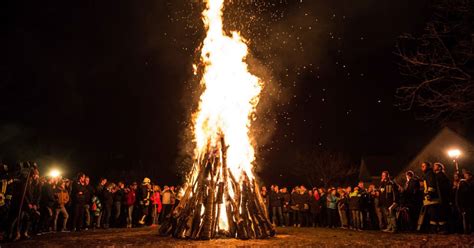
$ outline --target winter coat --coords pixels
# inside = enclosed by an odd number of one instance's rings
[[[170,190],[165,190],[162,195],[162,203],[163,205],[167,205],[171,204],[171,194],[172,194]]]
[[[100,216],[101,211],[102,207],[101,201],[100,200],[97,196],[93,196],[91,200],[91,211],[93,214],[93,215],[97,217]]]
[[[335,196],[331,194],[328,194],[326,198],[327,202],[327,208],[330,209],[337,209],[337,203],[339,199]]]
[[[420,194],[421,193],[419,181],[412,178],[406,183],[406,185],[403,194],[403,200],[405,205],[409,207],[413,207],[422,205],[421,204],[422,198]]]
[[[290,193],[286,192],[287,193],[281,193],[282,199],[283,209],[282,209],[285,213],[290,211],[290,205],[291,197]]]
[[[427,206],[428,205],[440,204],[441,202],[439,191],[438,183],[435,174],[431,168],[428,168],[424,173],[423,181],[424,187],[424,196],[423,205]]]
[[[60,208],[65,206],[69,201],[69,194],[67,190],[65,189],[61,189],[57,188],[55,194],[56,204],[55,204],[57,208]]]
[[[359,191],[354,191],[349,194],[349,210],[361,210],[361,198],[362,196]]]
[[[160,193],[157,191],[153,193],[151,197],[152,204],[156,206],[157,208],[157,213],[161,213],[162,206]]]
[[[95,195],[95,191],[93,187],[90,184],[85,186],[86,190],[84,192],[84,196],[86,204],[90,204],[92,200],[92,196]]]
[[[379,189],[380,191],[379,203],[380,207],[387,208],[388,208],[393,205],[392,204],[396,203],[398,204],[399,199],[399,195],[398,186],[394,181],[390,180],[384,180],[386,181],[382,181]]]
[[[126,204],[127,206],[131,206],[135,205],[136,199],[136,191],[131,189],[130,190],[126,195],[125,197],[126,199]]]
[[[41,190],[41,194],[40,205],[44,207],[52,208],[53,207],[55,203],[55,199],[53,187],[51,184],[47,183],[46,183],[42,186]]]
[[[474,194],[474,180],[472,179],[469,180],[461,179],[455,193],[455,203],[458,208],[463,209],[473,208],[474,206],[474,202],[473,198]]]
[[[121,189],[117,190],[114,194],[114,202],[121,202],[119,203],[123,202],[125,193],[123,189]]]
[[[279,192],[271,191],[269,195],[270,205],[270,207],[282,207],[282,201],[281,196]]]
[[[86,194],[85,196],[86,191],[86,187],[82,184],[79,182],[74,182],[73,184],[72,191],[71,195],[73,202],[78,203],[84,204],[86,199]]]
[[[452,195],[451,190],[452,188],[450,180],[444,172],[439,172],[437,173],[436,174],[436,179],[438,183],[440,200],[441,200],[441,204],[447,205],[451,203],[452,201]]]
[[[114,196],[112,192],[110,190],[106,189],[105,189],[102,194],[103,196],[103,200],[102,204],[105,206],[109,206],[109,207],[113,205],[113,199],[114,201],[113,196]]]
[[[297,211],[308,211],[309,209],[309,196],[306,190],[303,192],[296,192],[293,194],[292,195],[292,200],[293,204],[291,205],[296,206]]]
[[[313,214],[319,214],[321,210],[320,202],[319,201],[319,196],[318,199],[313,195],[314,196],[310,196],[309,207],[310,205],[310,212]]]

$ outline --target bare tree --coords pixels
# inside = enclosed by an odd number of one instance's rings
[[[419,38],[409,34],[404,34],[399,39],[396,53],[401,59],[400,68],[401,74],[412,82],[397,89],[400,110],[413,110],[420,119],[426,120],[447,121],[459,118],[465,119],[473,117],[474,111],[474,106],[473,57],[474,36],[472,27],[473,19],[473,0],[434,0],[433,5],[433,17],[427,24],[424,32]]]
[[[292,172],[297,176],[305,175],[304,176],[308,184],[312,186],[327,186],[348,181],[347,179],[352,177],[357,174],[358,169],[356,165],[349,160],[344,154],[322,150],[314,150],[306,152],[300,153],[297,156],[296,166]]]

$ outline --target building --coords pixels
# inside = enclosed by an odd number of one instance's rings
[[[455,169],[453,161],[446,153],[451,149],[459,149],[462,153],[458,160],[460,169],[467,169],[474,172],[474,145],[468,140],[448,127],[444,128],[436,135],[411,159],[406,159],[405,155],[391,156],[366,156],[361,159],[361,163],[359,171],[359,179],[368,182],[379,182],[381,171],[388,170],[398,183],[405,183],[405,172],[409,170],[414,171],[416,175],[422,176],[420,165],[423,161],[435,162],[440,162],[445,165],[447,173],[451,179]]]

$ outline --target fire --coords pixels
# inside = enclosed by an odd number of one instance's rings
[[[252,179],[252,164],[255,158],[254,151],[249,135],[249,130],[262,87],[262,82],[248,71],[248,67],[245,61],[248,51],[247,45],[237,32],[232,32],[232,37],[226,36],[223,30],[222,11],[224,0],[207,0],[207,8],[203,13],[203,20],[207,30],[207,35],[204,41],[201,55],[201,59],[204,66],[204,73],[201,81],[204,91],[200,98],[199,108],[194,117],[194,127],[196,147],[195,153],[197,157],[209,147],[216,147],[222,133],[225,137],[226,142],[229,147],[227,151],[227,165],[237,179],[243,171]]]
[[[203,92],[200,98],[198,109],[193,116],[195,149],[194,153],[195,161],[180,202],[160,228],[160,235],[172,235],[177,238],[208,239],[225,236],[242,239],[271,237],[275,235],[275,230],[268,218],[267,210],[259,192],[259,188],[251,170],[256,156],[251,140],[249,129],[253,121],[263,84],[258,77],[251,74],[245,61],[248,54],[247,45],[237,32],[233,32],[231,36],[227,36],[223,30],[222,13],[225,0],[206,0],[207,7],[203,14],[203,19],[207,32],[202,48],[200,70],[193,64],[194,73],[202,72],[201,84]]]
[[[218,145],[222,134],[228,147],[226,158],[227,165],[234,177],[239,180],[244,173],[253,180],[252,165],[255,159],[254,148],[249,136],[249,128],[253,119],[259,99],[259,95],[262,89],[262,83],[259,78],[251,74],[245,61],[248,51],[247,45],[237,32],[233,32],[231,37],[226,35],[223,30],[222,11],[224,4],[224,0],[206,0],[207,7],[203,14],[203,19],[207,32],[201,53],[201,59],[204,70],[201,84],[204,90],[200,98],[199,108],[194,117],[194,130],[196,146],[195,155],[197,159],[210,149],[223,149]],[[228,226],[226,212],[222,211],[219,217],[219,227],[226,230]],[[232,194],[232,187],[227,184]]]

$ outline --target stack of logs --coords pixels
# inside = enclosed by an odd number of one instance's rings
[[[220,237],[225,237],[243,239],[260,239],[275,236],[275,230],[268,217],[267,210],[260,194],[259,187],[255,180],[251,180],[244,172],[238,179],[233,175],[226,164],[226,146],[223,136],[220,140],[219,150],[205,154],[195,162],[191,174],[198,173],[194,176],[190,176],[183,197],[170,215],[166,217],[159,230],[160,235],[165,236],[171,235],[176,238],[207,240]],[[219,226],[219,216],[227,216],[226,225]],[[221,215],[221,211],[226,211],[225,215]],[[229,187],[233,187],[231,193]],[[227,229],[222,230],[222,226]]]

